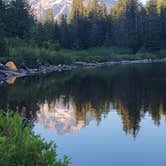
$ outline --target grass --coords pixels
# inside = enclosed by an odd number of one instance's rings
[[[41,48],[34,44],[23,41],[19,39],[9,39],[11,40],[7,40],[7,43],[9,51],[8,56],[0,58],[0,61],[4,63],[10,60],[11,60],[15,62],[17,66],[21,67],[22,63],[29,67],[36,67],[40,64],[49,64],[53,65],[64,64],[70,64],[76,61],[92,62],[93,63],[108,61],[132,60],[144,59],[149,58],[156,59],[166,57],[166,50],[162,50],[159,52],[154,54],[146,52],[147,51],[140,51],[136,54],[132,54],[130,50],[129,49],[113,47],[109,48],[104,47],[94,48],[83,50],[73,50],[57,49],[57,50],[51,47],[50,48],[48,43],[47,47],[43,47]]]

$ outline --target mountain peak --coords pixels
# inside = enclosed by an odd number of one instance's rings
[[[37,20],[43,22],[47,20],[57,20],[62,14],[67,15],[69,15],[73,1],[74,0],[28,0],[30,5],[31,6],[35,16]],[[109,6],[114,3],[114,0],[104,0],[105,4],[108,6]],[[88,1],[89,0],[84,0],[84,2]]]

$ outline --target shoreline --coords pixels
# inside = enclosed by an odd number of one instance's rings
[[[0,76],[0,80],[6,80],[13,77],[17,77],[16,78],[28,76],[39,74],[45,74],[53,72],[59,72],[72,70],[77,69],[87,69],[103,67],[107,67],[120,64],[122,65],[133,64],[142,64],[159,63],[164,63],[166,62],[166,58],[161,58],[163,59],[151,59],[133,60],[128,60],[116,61],[112,61],[96,63],[78,62],[72,63],[74,64],[66,65],[60,65],[62,64],[56,65],[42,65],[37,68],[19,69],[16,71],[9,70],[5,69],[0,69]]]

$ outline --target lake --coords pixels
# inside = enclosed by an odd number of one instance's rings
[[[71,160],[71,166],[152,166],[165,166],[166,160],[165,153],[166,155],[166,64],[146,64],[116,65],[111,67],[103,68],[80,70],[62,72],[21,78],[17,79],[13,78],[1,83],[0,88],[0,108],[4,109],[8,108],[20,112],[25,115],[33,126],[33,131],[47,141],[55,140],[57,147],[58,158],[62,158],[65,153]]]

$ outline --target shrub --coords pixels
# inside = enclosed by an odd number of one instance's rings
[[[60,45],[58,41],[54,41],[56,42],[43,42],[42,47],[46,49],[58,51],[60,50]]]
[[[0,56],[3,56],[7,54],[7,50],[5,40],[4,40],[0,38]]]
[[[54,65],[63,64],[68,64],[72,63],[72,59],[71,56],[65,55],[62,53],[48,49],[44,49],[43,47],[42,49],[35,47],[37,48],[25,47],[15,47],[17,48],[12,48],[9,50],[10,54],[10,57],[7,57],[6,60],[10,60],[14,61],[17,65],[17,66],[21,67],[21,64],[25,64],[26,66],[31,68],[38,67],[38,62],[40,62],[43,64],[50,64]]]
[[[160,52],[160,56],[162,57],[166,57],[166,49],[161,49]]]
[[[40,52],[40,50],[38,50],[34,48],[34,49],[26,47],[15,47],[17,48],[12,48],[9,50],[10,54],[10,57],[8,57],[8,60],[14,61],[16,64],[16,65],[20,67],[23,63],[24,64],[29,67],[34,67],[38,64],[36,63],[38,58],[39,58]]]
[[[47,143],[42,140],[39,136],[35,136],[31,128],[27,126],[21,117],[16,113],[6,112],[8,113],[2,113],[2,110],[0,113],[0,165],[9,166],[41,166],[67,166],[69,165],[69,161],[67,157],[65,156],[63,161],[57,159],[56,149],[54,144],[52,143],[54,142]]]
[[[14,48],[20,46],[18,47],[23,46],[24,46],[24,47],[28,45],[26,44],[28,43],[24,42],[25,41],[19,38],[6,38],[5,40],[8,47],[10,48]]]

